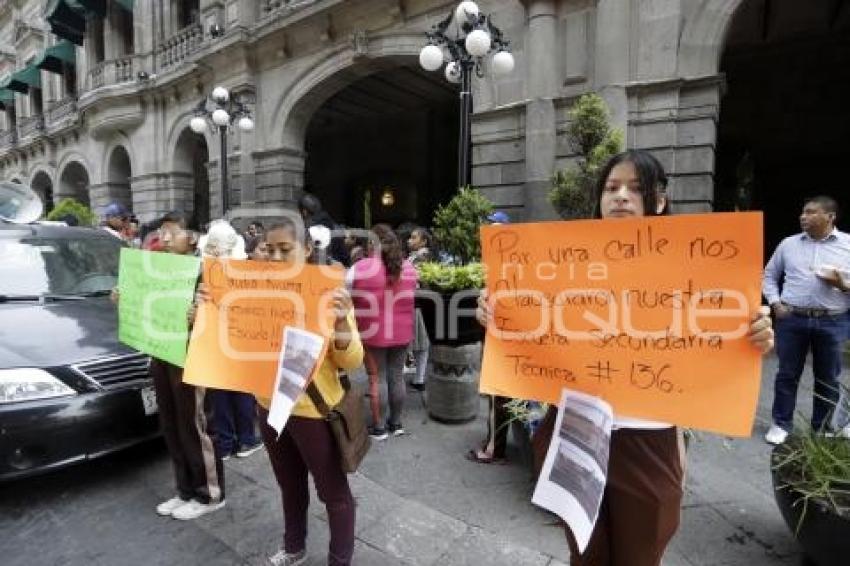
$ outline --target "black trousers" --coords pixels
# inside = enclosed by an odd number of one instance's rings
[[[184,500],[195,499],[203,503],[219,502],[225,499],[223,463],[216,453],[208,427],[212,413],[211,403],[204,388],[188,385],[182,382],[182,368],[160,360],[151,359],[150,370],[156,393],[161,427],[173,466],[178,494]]]

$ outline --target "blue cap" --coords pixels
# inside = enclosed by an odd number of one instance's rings
[[[510,223],[510,219],[506,213],[501,211],[497,211],[490,214],[487,218],[488,222],[502,224]]]
[[[114,217],[120,217],[122,218],[130,216],[129,211],[121,204],[117,202],[113,202],[106,206],[103,211],[103,215],[105,218]]]

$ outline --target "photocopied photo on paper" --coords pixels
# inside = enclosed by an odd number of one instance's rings
[[[268,416],[267,422],[280,435],[288,419],[297,400],[305,390],[309,383],[311,376],[324,349],[324,338],[320,335],[297,328],[291,327],[285,327],[272,400]]]
[[[560,516],[570,528],[581,552],[585,550],[596,522],[606,483],[613,416],[612,406],[599,398],[563,388],[555,429],[531,502]]]

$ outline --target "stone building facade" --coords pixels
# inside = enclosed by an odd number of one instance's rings
[[[234,216],[247,217],[292,204],[309,183],[307,136],[314,117],[345,89],[357,85],[358,106],[367,107],[382,96],[361,82],[378,73],[394,88],[404,86],[393,70],[416,67],[426,32],[457,4],[438,0],[106,0],[99,11],[88,9],[84,0],[6,0],[0,7],[0,79],[0,105],[0,179],[17,179],[56,199],[73,195],[97,207],[115,199],[125,202],[144,221],[173,208],[197,212],[200,218],[220,215],[220,140],[212,133],[199,138],[187,128],[197,105],[216,85],[224,85],[252,109],[257,128],[248,134],[232,132],[228,153]],[[752,0],[482,0],[478,2],[511,40],[517,68],[505,78],[474,79],[473,183],[516,219],[552,218],[554,214],[546,199],[553,170],[569,163],[573,153],[565,138],[569,107],[582,92],[598,91],[610,105],[614,124],[626,132],[627,146],[653,150],[671,174],[670,196],[677,211],[706,212],[714,207],[716,143],[724,79],[719,65],[735,10]],[[54,31],[66,24],[59,13],[44,10],[66,10],[71,28],[83,18],[82,45],[73,45],[74,59],[40,73],[40,89],[26,82],[26,71],[61,40]],[[347,203],[350,196],[340,189],[333,197]],[[407,82],[411,94],[424,92]]]

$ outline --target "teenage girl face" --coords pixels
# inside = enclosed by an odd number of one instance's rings
[[[626,161],[620,163],[613,168],[606,181],[600,200],[600,209],[602,218],[642,217],[646,215],[643,198],[640,188],[640,183],[636,168],[633,163]],[[666,198],[661,195],[658,199],[656,213],[660,214],[666,203]]]
[[[267,232],[265,241],[266,260],[278,262],[294,262],[298,261],[305,262],[309,254],[310,250],[298,242],[292,229],[288,228],[280,228]]]
[[[193,253],[195,245],[195,235],[190,231],[182,228],[176,225],[164,225],[160,230],[160,240],[165,251],[171,253],[181,255],[185,255]]]
[[[407,242],[408,246],[411,251],[416,251],[426,246],[426,242],[419,231],[413,231]]]

